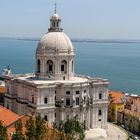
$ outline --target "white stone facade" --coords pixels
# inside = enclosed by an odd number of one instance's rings
[[[87,129],[94,128],[107,128],[107,123],[108,101],[108,80],[99,78],[92,78],[85,76],[79,76],[74,73],[74,49],[72,44],[70,40],[66,34],[61,30],[60,25],[61,19],[59,15],[55,13],[51,18],[51,24],[48,32],[43,36],[39,42],[36,52],[36,74],[12,75],[5,75],[5,83],[7,92],[5,96],[5,107],[9,108],[20,115],[27,114],[32,114],[36,115],[39,113],[50,123],[57,122],[61,120],[65,120],[76,116],[78,120],[85,123]]]

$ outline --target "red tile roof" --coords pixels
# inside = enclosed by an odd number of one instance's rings
[[[122,99],[122,98],[124,95],[124,93],[122,92],[109,90],[108,92],[109,96],[109,98],[110,102],[114,103],[118,103],[118,104],[123,102]]]
[[[19,119],[19,115],[18,115],[13,112],[2,106],[0,106],[0,119],[3,123],[6,127],[7,126],[14,122],[15,121]]]

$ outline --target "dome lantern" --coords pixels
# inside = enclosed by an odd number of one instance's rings
[[[51,16],[50,21],[50,28],[47,30],[50,32],[61,32],[63,30],[60,26],[61,22],[61,17],[57,14],[56,9],[56,3],[55,6],[55,13]]]

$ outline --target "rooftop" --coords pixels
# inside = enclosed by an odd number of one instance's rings
[[[9,110],[6,108],[2,106],[0,106],[0,119],[3,123],[6,127],[7,126],[14,122],[14,121],[18,120],[19,116],[19,115],[16,114],[10,110]]]
[[[38,85],[44,85],[53,84],[51,85],[58,84],[75,84],[84,83],[88,82],[87,83],[91,81],[95,83],[96,84],[109,84],[107,79],[97,78],[91,78],[90,76],[76,75],[70,79],[68,80],[55,80],[47,79],[49,80],[36,79],[34,74],[16,74],[18,75],[7,76],[4,78],[9,78],[18,80],[20,82],[25,82],[29,84]]]
[[[109,97],[110,102],[115,103],[123,103],[123,100],[122,99],[124,95],[124,93],[119,91],[114,91],[110,90],[108,91]]]

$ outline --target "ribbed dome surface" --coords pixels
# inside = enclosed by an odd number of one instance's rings
[[[44,53],[42,54],[59,53],[70,53],[74,51],[73,48],[72,42],[71,41],[67,35],[63,32],[49,32],[43,36],[39,42],[37,49],[37,54]]]

